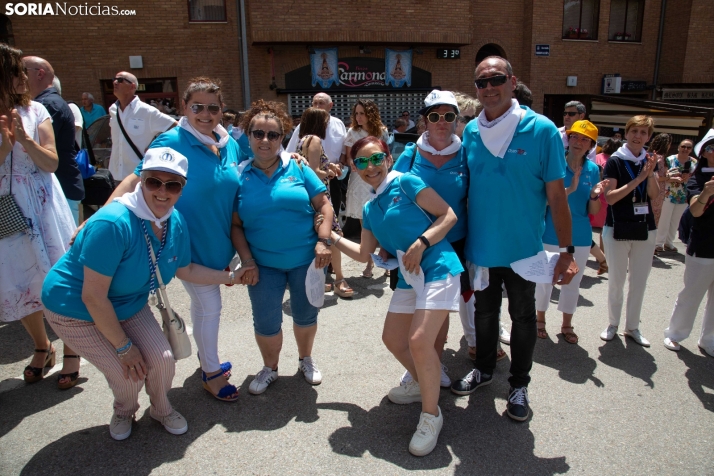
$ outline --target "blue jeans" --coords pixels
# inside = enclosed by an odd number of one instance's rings
[[[529,373],[532,367],[534,349],[537,337],[535,299],[535,283],[523,279],[510,268],[502,267],[489,268],[489,285],[485,290],[475,292],[475,319],[477,350],[475,366],[481,373],[492,374],[496,365],[497,347],[499,336],[499,320],[502,298],[502,284],[505,284],[508,300],[508,309],[512,321],[511,342],[511,363],[509,383],[514,388],[526,386],[530,383]]]
[[[74,219],[77,226],[79,225],[79,209],[80,201],[78,201],[67,199],[68,204]]]
[[[299,327],[308,327],[316,325],[319,309],[310,304],[306,295],[305,280],[308,268],[311,264],[292,269],[279,269],[257,265],[259,273],[259,282],[254,286],[248,286],[249,296],[251,300],[255,333],[266,338],[280,334],[283,315],[282,304],[286,288],[289,285],[291,311],[294,324]]]

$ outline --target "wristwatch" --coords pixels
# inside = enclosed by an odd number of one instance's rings
[[[318,238],[318,240],[317,241],[322,243],[329,247],[333,245],[334,243],[332,239],[328,238]]]
[[[559,252],[561,253],[565,253],[574,254],[575,250],[575,247],[572,245],[567,245],[569,246],[559,248]]]

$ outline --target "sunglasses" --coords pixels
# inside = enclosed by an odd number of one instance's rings
[[[680,145],[679,147],[683,149],[692,149],[692,146]]]
[[[214,115],[218,114],[221,110],[220,106],[216,104],[205,105],[205,104],[196,103],[188,107],[193,114],[197,114],[201,113],[206,108],[210,114]]]
[[[573,117],[579,114],[578,112],[566,111],[563,112],[563,117],[570,116],[568,117]]]
[[[475,84],[478,89],[482,89],[486,88],[489,82],[493,87],[497,87],[503,85],[507,80],[509,76],[503,75],[493,76],[488,78],[476,79]]]
[[[129,84],[133,84],[134,83],[130,80],[126,78],[122,77],[115,77],[113,81],[117,83],[121,83],[125,82]]]
[[[477,116],[459,116],[459,120],[464,123],[467,123],[473,120]]]
[[[426,115],[428,121],[432,123],[439,123],[440,118],[444,118],[445,122],[449,123],[453,123],[457,116],[454,112],[448,112],[442,115],[436,112],[432,112]]]
[[[709,145],[704,148],[704,152],[709,153],[710,153],[714,152],[714,145]]]
[[[262,130],[254,130],[250,132],[254,139],[261,141],[266,137],[266,133],[269,141],[272,142],[278,141],[282,134],[274,131],[270,131],[266,132]]]
[[[385,159],[387,155],[385,152],[378,152],[373,154],[369,157],[358,157],[353,160],[355,167],[359,170],[365,170],[370,162],[376,167],[381,166]]]
[[[164,182],[159,179],[155,177],[148,177],[143,180],[144,185],[148,191],[153,192],[158,191],[162,186],[165,186],[166,192],[173,195],[176,195],[180,193],[184,185],[183,183],[176,181],[170,181]]]

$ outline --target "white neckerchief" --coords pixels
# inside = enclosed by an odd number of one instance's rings
[[[623,145],[616,151],[611,155],[621,159],[630,161],[635,164],[639,164],[643,160],[646,158],[646,152],[644,148],[641,151],[640,155],[636,158],[630,150],[626,145]]]
[[[417,146],[422,150],[430,153],[434,155],[441,155],[443,156],[452,154],[458,152],[461,146],[461,139],[453,133],[451,137],[452,143],[441,151],[437,151],[434,147],[430,145],[429,140],[429,132],[424,132],[417,140]]]
[[[389,172],[385,179],[379,185],[376,190],[370,190],[370,196],[369,200],[372,201],[378,197],[389,185],[392,181],[402,175],[404,174],[394,170]]]
[[[507,112],[492,121],[487,120],[484,109],[479,115],[477,125],[482,140],[487,149],[496,157],[503,158],[512,140],[518,125],[524,112],[519,106],[518,100],[512,99],[511,106]]]
[[[154,222],[158,227],[162,227],[164,222],[169,219],[170,215],[173,213],[174,207],[172,206],[164,216],[157,218],[147,205],[141,187],[141,182],[139,182],[133,192],[129,192],[118,198],[115,198],[113,201],[121,203],[125,206],[139,218]]]
[[[230,136],[223,126],[219,124],[213,130],[213,132],[217,133],[220,139],[217,142],[214,137],[206,135],[196,130],[189,122],[187,118],[184,115],[179,121],[178,126],[182,128],[191,134],[204,145],[215,146],[220,149],[226,146],[230,137]]]

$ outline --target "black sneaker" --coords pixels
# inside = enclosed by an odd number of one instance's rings
[[[474,392],[478,388],[490,384],[492,380],[492,375],[482,374],[478,369],[474,369],[461,379],[454,382],[451,386],[451,391],[458,395],[468,395]]]
[[[510,388],[509,393],[507,407],[507,414],[512,419],[521,422],[527,420],[530,412],[529,407],[529,400],[527,387],[521,387],[517,388]]]

